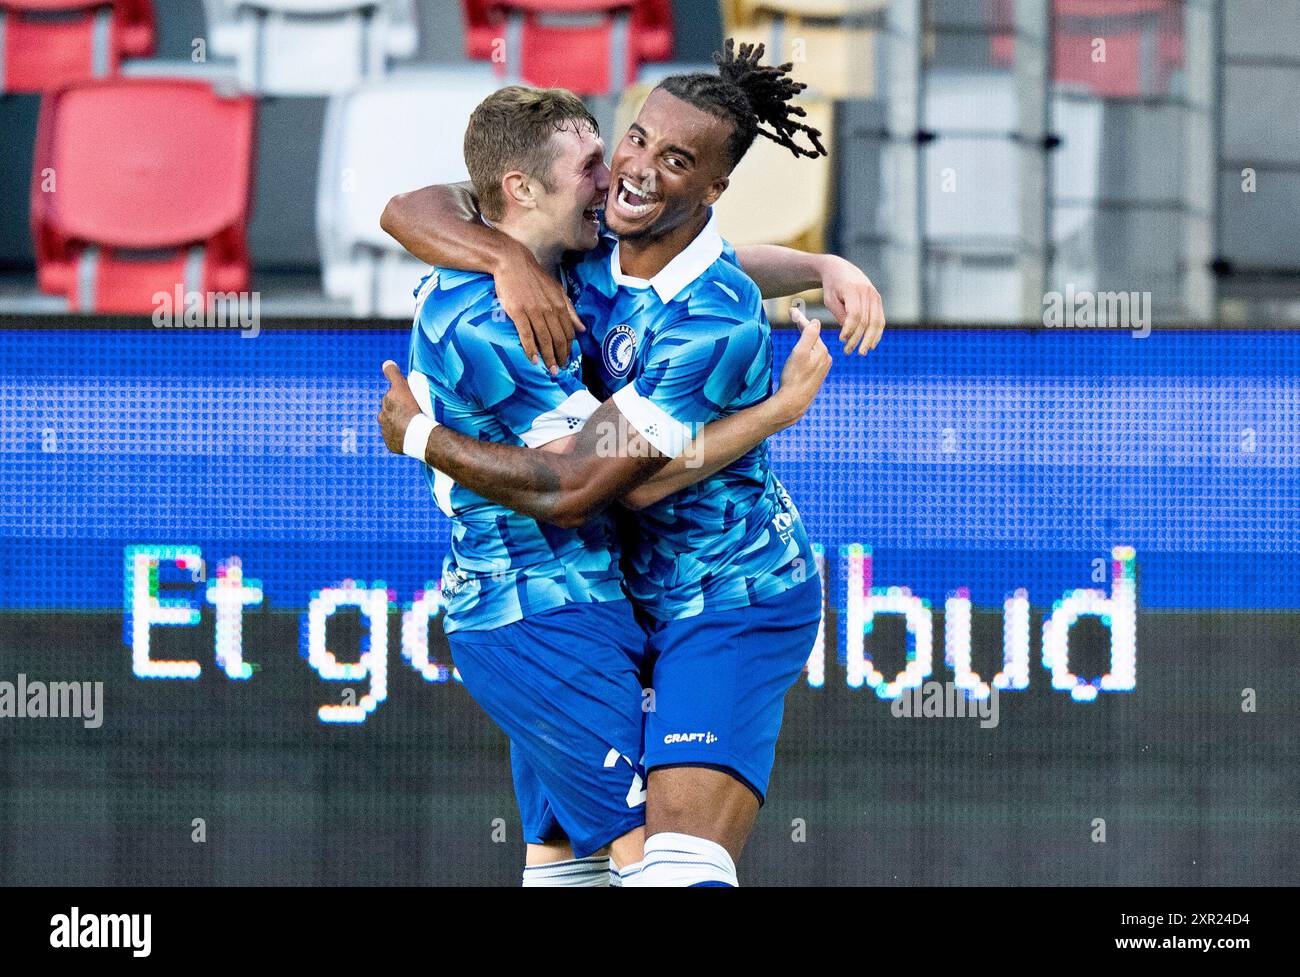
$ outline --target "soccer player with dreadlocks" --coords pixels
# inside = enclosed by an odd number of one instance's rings
[[[614,153],[605,211],[606,235],[568,268],[569,296],[586,329],[579,341],[591,388],[604,401],[588,418],[566,453],[547,453],[465,437],[422,413],[395,364],[384,364],[391,385],[378,418],[390,450],[415,454],[455,483],[524,515],[562,527],[582,526],[689,450],[702,426],[762,402],[770,393],[774,352],[759,289],[718,233],[711,208],[754,139],[761,134],[803,157],[827,152],[793,99],[804,87],[789,77],[790,65],[762,66],[762,49],[727,42],[717,73],[669,77],[656,87]],[[774,475],[766,442],[694,483],[640,509],[624,543],[624,575],[647,632],[646,659],[654,695],[646,702],[644,767],[648,772],[644,861],[621,869],[625,885],[738,885],[735,866],[766,792],[787,693],[802,670],[819,628],[821,593],[816,563],[797,509]],[[515,252],[500,234],[443,197],[436,214],[421,214],[422,233],[394,235],[420,258],[435,264],[493,273]],[[825,283],[824,267],[811,255],[802,266],[787,253],[763,277],[795,291]],[[420,445],[413,447],[407,431],[417,416]],[[406,223],[388,214],[384,225],[392,231]]]

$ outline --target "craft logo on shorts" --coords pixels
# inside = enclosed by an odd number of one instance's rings
[[[671,733],[664,736],[664,745],[670,745],[682,743],[702,743],[708,745],[717,742],[718,738],[711,730],[706,732],[678,733]]]
[[[636,352],[636,335],[631,326],[620,324],[611,329],[604,339],[602,346],[602,353],[605,369],[614,378],[621,379],[630,372]]]

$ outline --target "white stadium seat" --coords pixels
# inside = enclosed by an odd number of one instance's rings
[[[926,80],[924,127],[940,137],[925,148],[925,235],[930,247],[929,287],[932,316],[949,321],[994,321],[1018,316],[1019,278],[1013,256],[1022,245],[1019,224],[1020,149],[1010,136],[1018,128],[1015,77],[1011,73],[935,71]],[[1071,258],[1092,233],[1101,162],[1103,106],[1058,92],[1051,98],[1052,128],[1063,140],[1050,158],[1055,197],[1065,197],[1065,204],[1053,208],[1051,229],[1059,267],[1078,288],[1092,288],[1090,272]]]
[[[413,0],[204,0],[208,24],[209,42],[213,56],[235,59],[243,89],[261,95],[324,95],[348,90],[360,83],[382,77],[387,72],[389,59],[409,58],[416,53],[418,38]]]
[[[318,179],[317,224],[325,292],[332,298],[348,301],[355,316],[411,317],[414,309],[413,290],[428,267],[410,256],[378,226],[385,204],[394,194],[434,183],[460,182],[468,178],[463,158],[463,134],[473,109],[499,85],[490,73],[410,72],[332,98],[327,109]]]

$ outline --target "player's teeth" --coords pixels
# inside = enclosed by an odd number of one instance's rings
[[[628,198],[625,185],[624,192],[620,193],[619,198],[619,203],[630,213],[634,215],[640,215],[648,212],[654,205],[649,203],[640,205],[632,204]]]

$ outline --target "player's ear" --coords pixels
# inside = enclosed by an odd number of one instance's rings
[[[521,171],[509,171],[502,178],[502,189],[506,199],[515,203],[520,207],[531,208],[536,207],[536,203],[529,176]]]
[[[704,200],[705,206],[712,206],[727,188],[729,185],[729,176],[722,176],[712,182],[705,196]]]

